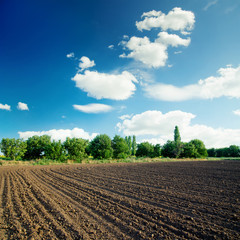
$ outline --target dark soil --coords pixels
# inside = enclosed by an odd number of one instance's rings
[[[240,239],[240,161],[217,161],[215,162],[181,162],[159,163],[85,165],[18,167],[0,167],[0,239],[119,239]]]

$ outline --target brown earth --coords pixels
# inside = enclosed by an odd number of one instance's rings
[[[159,163],[124,164],[82,165],[22,167],[0,167],[0,239],[134,239],[240,239],[240,162],[234,161],[219,161],[215,162],[181,162]]]

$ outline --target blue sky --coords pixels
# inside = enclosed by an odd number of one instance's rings
[[[240,22],[240,2],[236,0],[162,0],[133,0],[129,1],[95,0],[85,1],[81,0],[61,1],[47,0],[26,1],[2,0],[0,6],[0,139],[4,137],[20,137],[25,139],[33,135],[49,134],[54,139],[64,140],[67,136],[91,139],[99,133],[105,133],[112,137],[116,134],[123,136],[136,134],[138,142],[147,140],[153,143],[163,143],[173,138],[174,125],[179,125],[182,141],[188,141],[195,138],[203,140],[207,147],[221,147],[233,144],[240,145],[240,32],[238,26]]]

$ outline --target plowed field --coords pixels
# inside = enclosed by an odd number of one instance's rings
[[[181,162],[159,163],[125,164],[81,165],[22,167],[0,167],[0,228],[1,239],[135,239],[240,239],[240,162],[235,161],[218,161],[216,162]]]

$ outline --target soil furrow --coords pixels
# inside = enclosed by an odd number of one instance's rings
[[[41,187],[44,191],[45,189],[50,192],[54,193],[54,197],[52,194],[52,199],[59,203],[59,205],[64,205],[58,200],[64,198],[66,203],[64,208],[68,213],[69,217],[72,217],[72,221],[76,221],[76,218],[79,218],[77,222],[85,225],[81,225],[81,228],[85,230],[88,235],[94,235],[97,231],[99,235],[103,235],[103,239],[107,237],[109,239],[123,239],[127,236],[127,232],[123,234],[118,230],[115,226],[111,225],[111,222],[106,222],[106,219],[101,219],[103,227],[104,225],[106,229],[103,230],[101,234],[98,226],[99,220],[99,215],[97,211],[93,211],[89,208],[82,204],[81,199],[79,199],[77,194],[69,191],[64,190],[65,186],[61,184],[56,187],[57,182],[53,183],[53,179],[47,180],[47,175],[44,174],[44,177],[42,177],[42,174],[36,175],[38,174],[33,173],[38,182],[42,182]],[[117,235],[117,238],[113,237]],[[91,226],[91,229],[88,227]],[[113,232],[113,235],[110,233]]]
[[[223,162],[189,162],[133,164],[75,165],[23,167],[0,167],[0,204],[5,225],[6,236],[2,239],[123,239],[228,239],[240,239],[240,162],[225,161]],[[0,224],[1,222],[1,209],[0,207]]]

